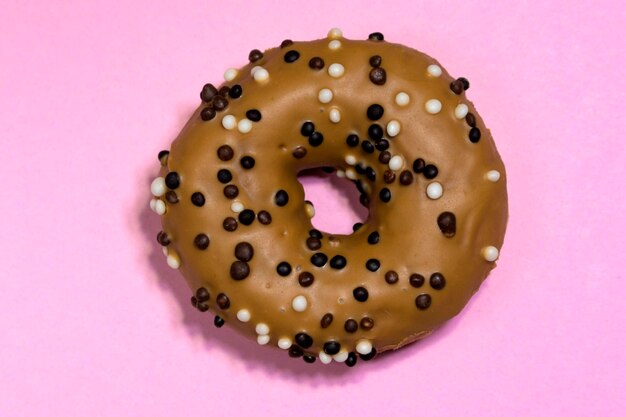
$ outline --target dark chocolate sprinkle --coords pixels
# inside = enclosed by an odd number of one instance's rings
[[[299,274],[298,279],[299,284],[303,287],[308,287],[313,284],[314,280],[314,275],[311,273],[306,271]]]
[[[171,204],[175,204],[179,202],[179,199],[176,193],[175,192],[170,190],[166,192],[165,197],[166,201]]]
[[[214,321],[214,323],[215,327],[220,328],[224,325],[225,322],[224,319],[219,316],[215,316]]]
[[[330,341],[325,343],[324,342],[323,348],[324,352],[329,355],[334,355],[340,352],[341,346],[339,342],[334,341]]]
[[[223,86],[219,88],[218,95],[220,95],[224,97],[229,93],[230,89],[231,88],[227,86]]]
[[[223,224],[223,228],[227,231],[231,232],[236,230],[238,226],[237,220],[232,217],[228,217],[224,219]]]
[[[328,259],[327,255],[323,253],[316,253],[311,256],[310,260],[313,265],[317,267],[322,267],[327,263]]]
[[[371,82],[377,85],[384,85],[386,81],[386,72],[382,67],[378,67],[372,69],[369,74],[369,79],[370,77]]]
[[[318,57],[314,57],[310,59],[309,63],[309,67],[312,69],[316,70],[320,70],[324,68],[325,64],[324,60],[322,58]]]
[[[322,133],[316,131],[312,133],[308,140],[308,141],[310,145],[315,147],[319,146],[323,143],[324,137]]]
[[[373,245],[379,243],[380,237],[379,232],[375,231],[371,233],[368,236],[367,240],[369,244]]]
[[[357,173],[361,175],[365,174],[365,167],[360,163],[359,163],[355,165],[354,168]],[[358,188],[360,187],[360,181],[354,181],[356,185],[360,192],[364,192],[362,188]]]
[[[391,158],[391,156],[390,152],[386,151],[384,151],[380,153],[378,158],[379,162],[384,163],[382,164],[387,164]]]
[[[371,124],[368,129],[368,135],[372,140],[377,141],[381,139],[382,139],[384,132],[383,127],[378,124]]]
[[[260,50],[256,49],[252,49],[254,50],[250,51],[248,58],[251,63],[254,62],[255,62],[263,58],[263,54]]]
[[[468,90],[470,86],[470,84],[468,80],[464,77],[461,77],[457,79],[460,81],[461,81],[464,90]]]
[[[465,118],[466,123],[471,127],[475,127],[476,125],[476,117],[471,113],[467,113],[466,117]]]
[[[205,198],[203,194],[199,192],[194,192],[191,196],[191,200],[192,204],[198,207],[202,207],[205,203]]]
[[[320,322],[320,326],[323,328],[328,328],[331,324],[333,321],[334,316],[330,313],[326,313],[321,319]]]
[[[289,50],[284,56],[284,61],[288,63],[292,63],[296,61],[300,58],[300,54],[298,51],[294,50]]]
[[[380,119],[381,119],[384,113],[384,109],[381,105],[377,104],[373,104],[368,107],[368,108],[366,113],[369,120],[376,121]]]
[[[359,202],[365,207],[369,207],[370,201],[369,197],[365,194],[361,194],[359,197]]]
[[[413,180],[413,175],[409,170],[406,170],[402,171],[399,177],[399,180],[400,184],[406,186],[412,184]]]
[[[248,262],[252,259],[254,255],[254,251],[253,247],[250,243],[246,242],[239,242],[235,247],[234,254],[237,259],[244,262]]]
[[[262,119],[262,115],[260,111],[256,109],[251,109],[247,111],[246,112],[246,118],[254,122],[258,122]]]
[[[230,171],[226,169],[220,169],[217,174],[218,181],[221,183],[225,184],[231,181],[232,179],[232,175]]]
[[[382,62],[382,60],[381,56],[377,55],[375,55],[370,57],[369,62],[370,66],[374,67],[375,68],[380,66]]]
[[[366,177],[371,181],[374,182],[376,179],[376,172],[373,168],[369,167],[368,166],[365,170]]]
[[[231,184],[224,187],[223,192],[224,196],[229,199],[233,199],[237,197],[239,193],[238,188],[237,186]]]
[[[387,188],[385,187],[380,190],[379,195],[380,200],[386,203],[390,201],[392,196],[391,193],[391,191]]]
[[[409,278],[409,282],[412,287],[418,288],[422,287],[425,281],[425,278],[421,275],[416,273],[412,273]]]
[[[384,151],[388,149],[390,145],[388,140],[386,139],[381,139],[377,141],[375,145],[376,149],[380,151]]]
[[[373,272],[377,271],[380,267],[380,261],[374,258],[371,258],[367,260],[365,265],[368,270]]]
[[[218,111],[221,111],[225,109],[228,105],[228,100],[224,97],[220,95],[218,95],[214,97],[212,101],[214,109]]]
[[[165,246],[169,245],[171,242],[168,236],[165,232],[161,231],[159,231],[157,235],[157,241],[160,245]]]
[[[384,41],[384,35],[380,32],[373,32],[375,33],[371,33],[368,37],[368,40],[375,41]]]
[[[347,261],[345,257],[341,255],[337,255],[333,257],[332,257],[330,261],[330,264],[331,268],[336,269],[342,269],[347,265]]]
[[[237,260],[231,264],[230,271],[230,275],[233,279],[238,281],[244,279],[249,276],[250,270],[249,265],[245,262]]]
[[[349,319],[345,321],[344,326],[344,330],[349,333],[353,333],[357,331],[358,329],[358,324],[356,320],[352,319]]]
[[[392,285],[397,283],[399,279],[399,275],[395,271],[391,270],[385,273],[385,280],[388,284],[392,284]]]
[[[335,168],[334,167],[326,166],[321,168],[322,171],[328,174],[331,174],[335,172]]]
[[[316,229],[311,229],[309,232],[309,236],[312,237],[319,239],[322,239],[323,237],[323,236],[322,232]]]
[[[365,355],[361,354],[359,354],[360,359],[364,361],[368,361],[374,358],[377,354],[377,352],[375,348],[372,348],[371,352]]]
[[[240,223],[247,226],[253,223],[255,218],[255,214],[253,210],[249,209],[245,209],[238,214],[238,219]]]
[[[299,146],[295,148],[292,154],[296,159],[300,159],[305,157],[307,153],[307,149],[301,146]]]
[[[200,97],[203,102],[209,102],[218,92],[218,91],[214,85],[210,83],[206,83],[203,87],[200,94]]]
[[[345,362],[345,363],[348,367],[352,367],[356,365],[357,361],[357,356],[354,352],[350,352],[348,355],[348,357]]]
[[[297,358],[303,356],[304,353],[302,349],[299,347],[295,345],[293,345],[289,348],[288,353],[288,355],[293,358]]]
[[[294,339],[297,344],[302,348],[306,349],[312,346],[313,342],[313,338],[309,335],[303,332],[301,332],[296,334]]]
[[[307,121],[302,124],[300,132],[303,136],[308,137],[315,131],[315,124],[309,121]]]
[[[196,290],[196,294],[195,296],[198,302],[205,302],[209,300],[210,298],[210,294],[208,290],[204,287],[201,287]]]
[[[429,164],[424,167],[423,172],[424,177],[428,179],[434,179],[438,174],[438,169],[435,165]]]
[[[272,218],[269,212],[263,210],[259,212],[257,216],[259,222],[264,225],[268,225],[272,222]]]
[[[360,229],[363,225],[363,223],[358,222],[354,224],[352,228],[354,232],[355,232]]]
[[[281,189],[276,193],[274,198],[275,204],[281,207],[286,206],[289,200],[289,198],[288,194],[286,191]]]
[[[219,159],[223,161],[227,161],[233,158],[234,154],[234,153],[233,149],[229,146],[227,145],[223,145],[218,148],[217,153]]]
[[[368,317],[365,317],[361,319],[360,323],[360,327],[364,330],[371,330],[374,326],[374,320]]]
[[[209,308],[208,304],[204,303],[197,303],[196,306],[197,309],[201,312],[205,312],[209,310]],[[192,305],[195,298],[196,297],[192,297]],[[197,302],[197,300],[195,301]]]
[[[351,134],[347,136],[346,140],[346,144],[350,147],[354,147],[358,146],[359,142],[359,138],[358,136],[354,134]]]
[[[209,247],[210,241],[209,237],[205,234],[201,233],[194,238],[194,244],[198,249],[203,250],[207,249]]]
[[[317,238],[309,237],[306,241],[306,246],[311,250],[317,250],[321,248],[321,240]]]
[[[287,262],[283,261],[284,262],[281,262],[277,265],[276,270],[279,275],[284,277],[289,275],[291,273],[292,269],[291,265]]]
[[[365,140],[361,142],[361,147],[363,151],[369,154],[372,154],[375,150],[375,148],[371,141]]]
[[[417,158],[413,163],[412,167],[414,172],[418,174],[422,173],[424,170],[425,166],[425,162],[423,159],[419,158]]]
[[[245,169],[252,169],[255,165],[255,160],[253,157],[249,156],[245,156],[241,158],[240,162],[241,166]]]
[[[430,295],[426,294],[421,294],[416,297],[415,302],[417,308],[421,310],[425,310],[429,308],[431,304],[431,299]]]
[[[454,214],[450,212],[444,212],[439,215],[437,219],[437,223],[440,229],[444,236],[450,238],[455,236],[456,230],[456,218]]]
[[[390,184],[394,182],[396,178],[396,174],[393,171],[389,170],[385,170],[384,174],[383,175],[383,179],[385,183]]]
[[[176,172],[169,172],[165,177],[165,183],[167,187],[171,189],[175,189],[179,187],[180,185],[180,177],[178,173]]]
[[[473,143],[478,143],[481,137],[481,133],[478,127],[472,127],[469,132],[469,140]]]
[[[286,39],[282,41],[280,45],[280,48],[284,48],[289,46],[293,44],[293,41],[289,39]]]
[[[216,299],[216,302],[219,308],[223,310],[227,310],[230,306],[230,301],[229,297],[225,294],[223,293],[219,293]]]
[[[201,110],[200,116],[203,121],[208,121],[212,120],[215,116],[216,112],[213,108],[207,107]]]
[[[449,88],[450,86],[451,91],[453,91],[456,95],[460,95],[464,90],[464,85],[462,81],[458,79],[451,82]]]
[[[162,167],[167,165],[167,162],[170,152],[166,150],[163,150],[158,153],[158,159]]]
[[[236,84],[230,88],[229,93],[228,93],[231,98],[236,99],[241,97],[243,93],[243,90],[241,86],[242,85]]]
[[[429,282],[431,287],[436,290],[440,290],[444,288],[446,284],[446,281],[444,276],[440,273],[438,272],[434,272],[430,277]]]
[[[316,361],[316,357],[313,355],[308,354],[304,354],[303,356],[303,360],[307,363],[311,364],[315,362]]]
[[[368,300],[369,295],[368,291],[363,287],[358,287],[353,290],[353,295],[356,300],[360,302],[364,302]]]

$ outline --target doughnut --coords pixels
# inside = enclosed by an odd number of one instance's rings
[[[261,345],[273,346],[307,362],[343,362],[349,366],[424,338],[461,311],[496,264],[503,242],[508,216],[505,169],[488,129],[466,96],[469,80],[450,76],[437,61],[409,47],[388,42],[377,31],[364,40],[346,40],[339,29],[332,29],[326,38],[305,42],[283,41],[277,48],[250,51],[248,64],[225,72],[223,85],[205,84],[200,93],[201,102],[168,151],[159,152],[160,174],[151,184],[151,208],[160,215],[162,227],[157,236],[169,266],[179,270],[191,289],[191,304],[218,327],[228,324]],[[302,171],[320,167],[356,185],[361,203],[369,209],[368,218],[348,235],[316,230],[311,223],[315,212],[296,176]]]

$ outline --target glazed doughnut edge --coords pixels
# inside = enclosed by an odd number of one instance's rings
[[[230,325],[264,345],[273,345],[306,362],[344,362],[348,366],[423,338],[461,311],[495,265],[501,250],[508,218],[506,174],[490,133],[465,95],[470,83],[464,78],[452,78],[435,60],[415,50],[385,41],[381,33],[372,33],[366,41],[346,40],[339,29],[331,29],[326,39],[307,42],[283,41],[280,46],[266,51],[252,50],[246,67],[226,70],[222,87],[205,84],[200,95],[202,101],[169,150],[158,153],[162,173],[152,182],[150,208],[161,216],[163,230],[156,235],[169,266],[180,271],[194,293],[190,302],[199,312],[215,311],[214,326]],[[322,168],[354,183],[361,194],[360,202],[370,210],[366,223],[354,225],[352,235],[331,234],[314,229],[310,222],[315,213],[295,175],[306,168]]]

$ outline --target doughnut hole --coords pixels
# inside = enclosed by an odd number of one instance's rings
[[[315,215],[311,220],[314,227],[326,233],[348,235],[353,233],[353,225],[358,222],[365,223],[369,215],[369,209],[361,204],[359,200],[360,194],[356,186],[350,179],[338,177],[334,171],[330,173],[321,168],[301,170],[297,177],[305,192],[305,199],[313,203]]]

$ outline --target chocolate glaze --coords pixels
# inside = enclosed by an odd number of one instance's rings
[[[167,252],[179,260],[180,270],[192,290],[206,289],[204,305],[219,313],[219,327],[223,321],[255,339],[259,322],[269,326],[269,344],[275,346],[281,337],[292,341],[290,356],[315,355],[340,345],[342,353],[355,352],[357,342],[367,339],[378,353],[397,348],[424,337],[460,312],[496,263],[486,261],[481,251],[486,245],[501,248],[507,221],[506,173],[490,133],[456,79],[446,72],[434,77],[426,68],[439,63],[414,49],[383,41],[354,41],[340,38],[341,48],[330,50],[329,39],[289,43],[289,50],[297,51],[299,59],[285,61],[285,49],[275,48],[254,55],[255,61],[243,67],[228,85],[240,85],[245,93],[208,122],[200,113],[212,104],[202,103],[172,145],[160,176],[176,172],[178,204],[169,204],[161,222],[168,241]],[[348,154],[377,173],[374,182],[357,173],[366,194],[361,201],[369,201],[369,219],[351,235],[323,235],[316,253],[307,244],[312,226],[297,173],[308,168],[331,166],[344,173],[350,166],[345,162]],[[351,134],[368,138],[368,108],[376,103],[385,110],[377,123],[384,127],[392,120],[398,120],[402,129],[396,137],[383,133],[389,144],[385,157],[348,146],[345,138]],[[228,114],[241,121],[252,108],[263,114],[248,133],[224,129],[221,119]],[[216,173],[223,168],[232,172],[231,184],[240,191],[234,200],[226,198]],[[258,221],[236,227],[238,214],[230,209],[234,201],[258,214]],[[307,120],[325,138],[321,144],[313,147],[300,131]],[[311,257],[319,251],[329,259],[344,256],[346,263],[339,269],[328,263],[321,267],[311,264]],[[254,257],[245,263],[233,255],[241,242],[254,248]],[[443,186],[443,195],[437,199],[427,197],[426,186],[435,180]],[[371,57],[376,54],[384,64],[384,85],[379,71],[372,79]],[[261,66],[269,72],[269,79],[258,83],[251,74],[253,66]],[[402,155],[402,168],[387,174],[389,156]],[[443,107],[437,115],[426,112],[425,101],[438,99]],[[439,171],[434,180],[421,175],[425,160]],[[332,102],[323,105],[317,97],[323,87],[333,91]],[[306,310],[296,312],[291,304],[295,296],[305,296]],[[337,79],[327,72],[333,63],[340,63],[346,71]],[[280,262],[288,262],[293,270],[283,277],[276,272]],[[455,108],[462,103],[469,107],[468,118],[455,116]],[[244,170],[239,162],[244,155],[254,158],[254,166]],[[416,289],[413,274],[434,278]],[[396,104],[396,95],[404,91],[411,99],[407,105]],[[469,138],[472,125],[481,132],[480,141],[474,144]],[[276,194],[283,189],[289,198],[282,206],[276,204]],[[203,206],[191,204],[195,192],[206,197]],[[331,109],[340,110],[341,120],[336,124],[329,119]],[[499,181],[488,181],[485,174],[494,169],[500,173]],[[245,309],[251,317],[246,323],[239,320],[236,312]],[[392,195],[387,203],[377,197],[385,187]],[[197,247],[200,232],[211,244]],[[367,240],[375,231],[380,238],[374,246]],[[381,266],[373,271],[365,266],[377,259]],[[227,217],[232,224],[230,232],[222,225]],[[400,176],[400,181],[388,181],[392,174]],[[358,353],[364,359],[374,355]]]

